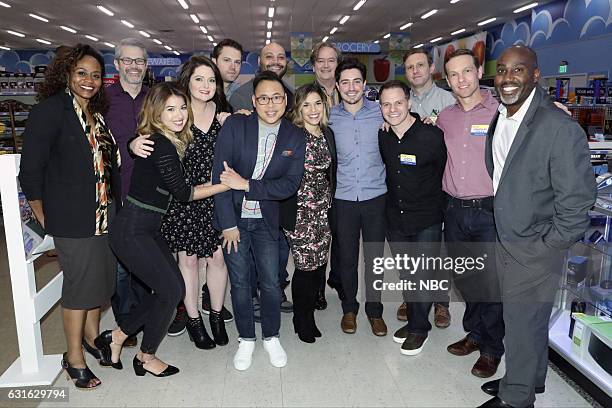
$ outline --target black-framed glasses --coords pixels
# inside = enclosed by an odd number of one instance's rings
[[[147,61],[146,59],[142,58],[135,58],[123,57],[118,59],[125,65],[130,65],[135,62],[137,66],[138,65],[144,65]]]
[[[271,100],[273,104],[279,104],[283,103],[285,99],[285,95],[275,95],[271,97],[267,96],[263,96],[257,97],[255,98],[258,104],[261,105],[268,105]]]

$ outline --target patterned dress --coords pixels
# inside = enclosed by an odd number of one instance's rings
[[[211,257],[221,243],[219,232],[214,229],[212,225],[214,206],[213,196],[205,199],[184,203],[173,200],[162,222],[161,231],[172,252],[184,251],[189,255],[196,255],[200,258]],[[191,128],[194,138],[191,144],[187,147],[183,161],[187,183],[195,186],[211,180],[214,150],[216,139],[221,126],[215,117],[210,127],[209,131],[205,133],[193,124]]]
[[[327,262],[331,236],[328,220],[328,210],[331,204],[331,188],[326,175],[331,164],[331,157],[324,135],[316,136],[305,130],[306,138],[305,172],[299,189],[297,193],[297,206],[296,225],[294,231],[285,231],[290,244],[296,268],[306,271],[311,271],[316,269]]]

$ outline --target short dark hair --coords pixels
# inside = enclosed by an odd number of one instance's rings
[[[254,77],[253,84],[253,94],[255,94],[255,92],[260,82],[265,81],[271,81],[279,83],[283,88],[284,89],[285,89],[284,85],[282,81],[278,75],[275,72],[267,70],[268,71],[263,71],[259,73]]]
[[[353,69],[357,69],[361,72],[362,78],[365,82],[367,71],[366,66],[361,62],[355,58],[348,58],[341,61],[336,68],[335,73],[335,78],[336,82],[339,82],[341,73],[346,70]]]
[[[406,52],[403,57],[403,63],[405,64],[407,59],[412,55],[418,54],[422,54],[426,56],[428,61],[428,64],[431,65],[433,64],[433,59],[430,53],[422,48],[417,48],[419,49],[412,49]]]
[[[451,53],[445,58],[444,65],[444,70],[446,75],[448,75],[446,68],[446,64],[453,58],[465,55],[471,57],[476,68],[476,69],[480,68],[480,63],[477,56],[476,56],[472,50],[468,49],[457,49]]]
[[[217,59],[222,51],[223,47],[230,47],[240,51],[240,52],[242,56],[243,51],[243,47],[236,41],[232,39],[227,38],[222,40],[214,46],[211,56],[211,58],[213,58]]]
[[[391,80],[386,82],[380,87],[379,92],[379,98],[380,98],[385,90],[392,89],[402,89],[408,101],[410,98],[410,90],[409,86],[405,83],[399,80]]]

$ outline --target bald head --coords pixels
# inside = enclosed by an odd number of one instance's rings
[[[508,47],[497,60],[497,64],[495,80],[495,87],[502,102],[508,111],[508,115],[511,116],[519,110],[536,86],[540,79],[540,71],[538,67],[537,55],[531,48],[521,45]]]
[[[272,42],[261,49],[259,61],[261,71],[265,71],[267,70],[272,71],[282,78],[286,72],[287,68],[287,62],[284,48],[279,43]]]

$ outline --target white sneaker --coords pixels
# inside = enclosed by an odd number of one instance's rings
[[[252,360],[252,356],[255,346],[255,341],[250,341],[239,339],[239,346],[237,351],[234,357],[234,369],[241,371],[247,370],[251,366]]]
[[[279,368],[284,367],[287,363],[287,355],[280,343],[279,339],[276,336],[271,338],[263,341],[263,345],[264,349],[268,352],[269,356],[270,363],[275,367]]]

